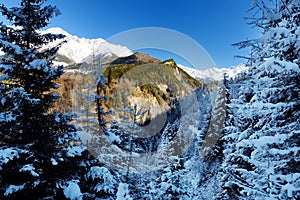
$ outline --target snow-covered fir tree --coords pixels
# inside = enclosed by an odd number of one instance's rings
[[[50,34],[42,35],[37,32],[37,30],[47,25],[47,19],[53,16],[57,11],[55,7],[46,7],[42,9],[39,1],[22,1],[19,7],[8,9],[3,5],[1,7],[1,14],[11,21],[11,26],[7,26],[2,23],[0,29],[1,30],[0,39],[1,50],[5,53],[1,58],[1,100],[1,130],[2,142],[11,144],[16,143],[32,144],[41,148],[47,147],[47,143],[54,140],[40,139],[43,138],[55,137],[56,131],[48,128],[57,126],[57,128],[66,130],[72,128],[63,122],[60,127],[61,120],[59,115],[55,113],[48,113],[48,110],[59,96],[50,92],[57,87],[54,81],[63,73],[62,67],[52,68],[51,59],[58,49],[59,46],[50,49],[42,50],[43,45],[55,40],[63,38],[63,35],[54,35]]]
[[[55,82],[63,73],[62,66],[54,67],[52,61],[63,40],[64,36],[59,34],[42,34],[39,30],[47,26],[51,18],[59,14],[59,10],[54,6],[49,5],[44,6],[44,0],[21,0],[19,6],[10,8],[1,5],[0,12],[11,24],[0,23],[0,50],[5,53],[0,60],[0,158],[0,199],[34,199],[51,198],[64,196],[63,189],[68,187],[67,182],[85,173],[88,160],[78,159],[85,150],[82,146],[76,144],[78,138],[75,127],[69,123],[71,119],[70,115],[56,112],[51,108],[59,97],[55,92],[57,86]],[[62,41],[52,48],[44,48],[47,44],[56,40]]]
[[[260,15],[255,17],[251,23],[263,30],[260,38],[243,42],[236,44],[240,47],[251,47],[251,57],[249,58],[250,70],[236,82],[229,84],[229,108],[224,139],[224,151],[225,160],[222,166],[224,174],[222,179],[224,191],[221,199],[300,199],[300,172],[299,168],[300,160],[300,124],[299,120],[300,114],[300,90],[299,86],[300,78],[299,60],[300,48],[300,2],[296,0],[273,1],[274,6],[267,1],[254,1],[253,9]]]

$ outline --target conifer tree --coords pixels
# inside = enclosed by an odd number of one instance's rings
[[[270,6],[264,1],[254,1],[254,9],[261,15],[255,17],[251,23],[263,29],[263,34],[261,38],[246,41],[237,44],[240,48],[251,47],[250,68],[249,72],[245,77],[229,86],[229,116],[227,120],[226,134],[223,138],[226,144],[224,150],[225,160],[222,167],[225,173],[223,177],[224,191],[223,198],[234,199],[246,198],[253,199],[300,199],[299,189],[300,179],[300,171],[296,166],[300,164],[299,121],[300,114],[299,109],[299,84],[300,79],[299,58],[300,47],[299,43],[300,35],[299,25],[300,21],[300,3],[296,0],[286,0]]]
[[[1,60],[1,64],[0,69],[2,73],[1,80],[1,111],[0,109],[1,122],[0,126],[2,142],[11,144],[16,143],[32,144],[42,149],[51,146],[55,146],[53,143],[55,137],[62,132],[73,130],[67,123],[68,116],[48,111],[58,98],[58,94],[53,94],[52,90],[57,88],[55,80],[63,74],[62,66],[57,67],[53,67],[52,60],[60,45],[60,44],[52,48],[43,48],[49,43],[57,39],[62,39],[64,35],[42,34],[38,31],[48,25],[49,19],[59,12],[56,7],[50,6],[42,6],[44,1],[40,0],[22,0],[19,7],[14,7],[9,9],[2,5],[0,9],[1,13],[11,22],[11,27],[1,23],[0,30],[0,44],[1,50],[5,53]]]
[[[60,188],[59,180],[67,179],[78,161],[68,159],[65,155],[75,158],[80,155],[84,149],[78,146],[68,147],[69,143],[74,141],[75,127],[69,123],[71,119],[71,115],[55,112],[52,107],[59,97],[54,91],[58,87],[55,82],[63,73],[63,66],[54,67],[52,61],[60,46],[64,41],[64,36],[59,34],[43,34],[40,30],[48,25],[51,18],[60,14],[56,6],[44,5],[45,0],[21,0],[18,7],[7,8],[3,5],[0,6],[0,12],[11,24],[0,23],[0,50],[5,53],[0,59],[0,152],[4,159],[0,164],[0,199],[7,198],[22,199],[53,198],[59,195],[56,189]],[[57,40],[61,41],[52,47],[46,45]],[[68,153],[67,148],[74,148]]]

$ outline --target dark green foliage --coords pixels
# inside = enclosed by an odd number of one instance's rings
[[[1,136],[4,142],[15,143],[23,142],[24,144],[36,141],[44,142],[40,139],[45,138],[45,143],[48,143],[47,138],[52,137],[51,141],[58,132],[73,131],[72,127],[59,121],[59,115],[55,113],[49,113],[48,111],[56,100],[58,96],[50,92],[57,87],[54,81],[63,74],[62,66],[53,69],[51,60],[59,48],[60,44],[50,49],[42,50],[44,45],[57,39],[63,39],[63,35],[46,34],[42,35],[36,31],[42,28],[49,24],[48,20],[55,15],[56,7],[50,6],[42,7],[42,1],[21,1],[21,7],[15,7],[8,10],[3,4],[0,11],[15,26],[19,28],[14,28],[1,24],[0,29],[0,46],[5,53],[1,60],[2,81],[0,83],[1,91],[1,95],[8,94],[2,102],[0,112],[10,113],[14,122],[7,120],[1,121],[0,125],[2,131]],[[9,139],[6,142],[5,138]]]
[[[162,103],[162,98],[164,94],[155,84],[150,84],[152,83],[148,84],[147,84],[140,86],[141,91],[144,92],[152,94],[156,99],[158,101],[159,105],[162,105],[163,101]],[[166,97],[165,100],[168,100]]]
[[[52,61],[60,46],[64,41],[64,36],[59,34],[42,34],[38,31],[49,24],[49,19],[60,13],[55,6],[43,6],[45,0],[22,0],[19,7],[7,8],[1,4],[0,11],[10,22],[13,27],[0,23],[0,48],[4,53],[0,61],[0,100],[0,151],[4,152],[14,150],[16,156],[0,163],[0,199],[31,199],[54,198],[62,195],[62,188],[58,185],[86,172],[84,163],[92,159],[86,153],[74,155],[69,155],[68,146],[78,144],[78,138],[75,133],[76,129],[70,122],[72,120],[71,115],[60,113],[53,111],[53,105],[59,97],[54,91],[58,87],[55,82],[63,73],[62,66],[54,67]],[[52,48],[42,48],[47,44],[61,38],[61,43]],[[9,191],[9,187],[22,186],[18,191]],[[79,159],[79,155],[85,157],[85,162]]]
[[[137,64],[118,64],[116,65],[112,65],[107,68],[103,73],[108,79],[108,83],[110,84],[114,79],[118,79],[127,72],[133,68],[137,66]]]

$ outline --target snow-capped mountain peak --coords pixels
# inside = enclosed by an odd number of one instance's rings
[[[45,33],[62,34],[66,36],[65,39],[67,42],[62,45],[58,52],[59,55],[64,57],[68,59],[68,63],[64,63],[64,60],[57,63],[66,65],[70,64],[75,64],[85,62],[92,62],[94,58],[99,59],[106,60],[112,57],[122,57],[127,56],[133,53],[126,47],[120,45],[108,43],[108,42],[101,38],[93,39],[82,38],[70,34],[66,31],[61,28],[58,27],[54,28],[50,28],[42,32]]]
[[[193,68],[186,67],[182,65],[179,64],[177,65],[189,74],[194,78],[198,80],[206,82],[215,81],[219,81],[223,79],[224,78],[224,74],[230,78],[233,78],[238,74],[249,69],[249,67],[244,64],[240,64],[236,66],[232,66],[228,68],[211,68],[204,70],[200,70]]]
[[[54,28],[50,28],[42,32],[45,33],[60,34],[62,34],[66,36],[67,37],[72,35],[70,34],[66,31],[63,29],[59,27],[52,27]]]

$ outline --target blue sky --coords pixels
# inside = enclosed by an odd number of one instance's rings
[[[254,38],[258,36],[258,30],[252,29],[244,18],[250,15],[247,11],[251,6],[251,0],[188,0],[184,1],[174,0],[94,0],[48,0],[48,2],[57,6],[63,15],[52,19],[49,27],[61,27],[70,33],[81,37],[92,38],[96,38],[100,37],[104,39],[108,38],[115,34],[131,29],[143,27],[159,27],[171,29],[183,33],[197,41],[210,55],[218,67],[227,67],[244,62],[246,60],[234,58],[235,55],[247,55],[249,50],[240,50],[230,44],[250,38]],[[147,52],[163,60],[169,57],[168,53],[162,52],[149,51]],[[1,2],[10,6],[18,4],[18,0],[2,0]]]

